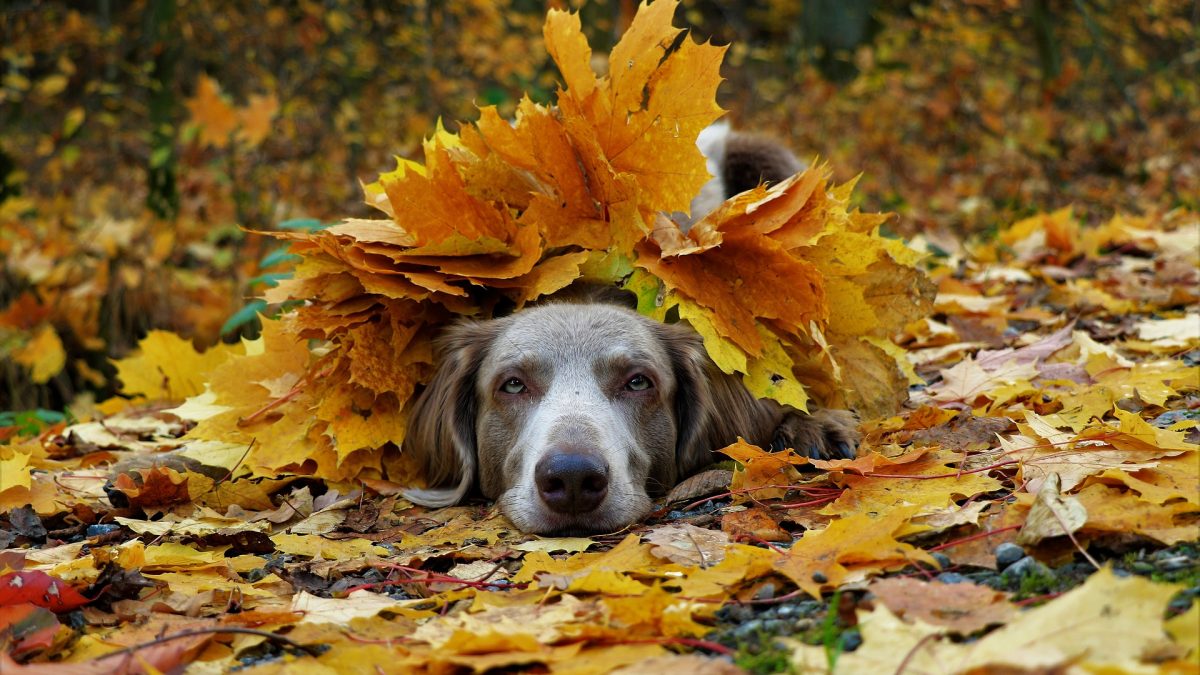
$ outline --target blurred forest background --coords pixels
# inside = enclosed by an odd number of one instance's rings
[[[562,3],[521,0],[398,3],[352,0],[304,0],[279,6],[247,1],[98,0],[85,3],[8,0],[0,24],[0,426],[56,421],[66,405],[87,406],[113,391],[110,357],[124,355],[149,328],[172,329],[205,345],[255,331],[255,294],[288,270],[289,258],[253,230],[318,227],[346,216],[369,216],[359,186],[394,166],[393,155],[412,156],[441,119],[449,130],[488,103],[511,115],[522,95],[548,103],[558,83],[542,44],[541,27],[548,5],[580,9],[594,50],[606,53],[637,8],[631,0]],[[788,141],[801,157],[828,159],[839,181],[863,174],[858,191],[864,209],[896,211],[890,226],[897,234],[981,234],[1030,213],[1071,205],[1089,222],[1123,211],[1153,215],[1200,205],[1200,2],[1183,0],[924,0],[825,0],[738,2],[685,1],[682,19],[699,37],[730,44],[720,97],[735,126],[769,132]]]

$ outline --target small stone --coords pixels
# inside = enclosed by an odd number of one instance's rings
[[[754,618],[755,614],[754,610],[750,606],[744,605],[734,605],[728,609],[728,616],[730,621],[742,624]]]
[[[824,603],[817,600],[812,600],[806,599],[795,603],[798,612],[803,615],[811,614],[824,609]]]
[[[119,524],[109,523],[102,524],[89,525],[86,529],[85,533],[87,537],[94,537],[104,535],[119,530],[121,526]]]
[[[946,555],[940,552],[935,552],[930,555],[938,564],[940,569],[946,569],[952,565],[951,559]]]
[[[763,628],[763,621],[756,619],[744,623],[735,629],[734,633],[742,637],[747,636],[761,632]]]
[[[1024,558],[1026,554],[1023,548],[1015,543],[1005,542],[997,546],[995,550],[995,556],[998,567],[1003,569]]]
[[[1047,567],[1031,556],[1025,556],[1008,567],[1004,572],[1005,575],[1017,577],[1023,577],[1036,574],[1042,576],[1053,576],[1053,572]]]
[[[860,647],[863,641],[861,634],[858,630],[849,630],[841,634],[842,650],[848,652],[853,651]]]
[[[775,586],[772,582],[767,582],[755,593],[754,598],[756,600],[767,600],[773,598],[775,593]]]
[[[970,579],[962,574],[955,572],[945,572],[938,574],[935,578],[935,580],[947,584],[970,583]]]
[[[773,634],[779,634],[785,632],[788,623],[778,619],[770,619],[763,622],[763,630],[768,633]]]
[[[797,619],[793,625],[793,633],[804,633],[814,628],[818,625],[818,622],[809,617],[802,617]]]
[[[776,614],[781,618],[785,619],[790,618],[797,613],[797,607],[790,604],[786,604],[779,607]]]
[[[814,572],[811,576],[812,580],[816,583],[822,584],[827,583],[828,579],[826,575],[821,572]]]

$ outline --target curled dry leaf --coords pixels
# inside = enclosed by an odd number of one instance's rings
[[[726,469],[712,469],[692,476],[677,484],[668,494],[666,499],[669,503],[694,500],[706,496],[727,491],[734,473]]]
[[[690,566],[709,567],[720,563],[725,557],[726,547],[730,542],[729,536],[723,532],[701,528],[685,523],[677,523],[657,527],[645,535],[644,539],[654,546],[649,550],[655,556],[669,560],[678,564]]]
[[[1061,491],[1061,481],[1057,473],[1052,473],[1044,480],[1017,538],[1017,543],[1025,546],[1034,545],[1049,537],[1068,535],[1077,531],[1088,521],[1088,514],[1082,503],[1075,497],[1063,495]]]

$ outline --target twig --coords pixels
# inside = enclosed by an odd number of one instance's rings
[[[977,533],[957,540],[950,541],[926,550],[929,552],[934,552],[949,548],[1004,532],[1012,530],[1020,529],[1021,525],[1013,525]]]
[[[247,628],[233,627],[211,627],[209,628],[191,629],[163,636],[150,641],[127,647],[96,657],[98,661],[136,652],[143,649],[178,639],[202,635],[224,633],[253,635],[281,643],[296,650],[315,656],[320,655],[320,650],[294,641],[284,636],[266,631]]]
[[[1055,509],[1051,508],[1050,512],[1063,529],[1063,531],[1075,547],[1098,572],[1101,568],[1101,565],[1081,546],[1065,521]]]
[[[307,384],[313,380],[323,379],[333,372],[333,366],[323,370],[311,378],[307,378],[299,382],[290,390],[282,396],[272,401],[248,416],[237,421],[240,427],[255,422],[258,418],[292,400],[302,392]]]
[[[901,675],[905,670],[910,662],[917,652],[929,641],[941,639],[941,635],[935,633],[931,633],[921,638],[908,652],[900,663],[895,671],[895,675]]]

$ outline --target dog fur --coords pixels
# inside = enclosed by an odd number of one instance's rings
[[[715,209],[728,198],[754,188],[763,183],[770,184],[777,183],[804,169],[805,165],[786,147],[772,137],[734,130],[726,123],[716,123],[703,130],[697,140],[697,145],[706,159],[707,168],[712,177],[691,202],[689,214],[672,214],[685,230]]]
[[[754,443],[779,449],[791,446],[815,458],[852,457],[857,440],[853,415],[844,411],[816,410],[809,414],[752,396],[735,376],[723,373],[709,358],[698,334],[684,324],[664,324],[617,305],[556,303],[527,309],[494,321],[457,323],[438,342],[439,371],[414,404],[403,450],[426,467],[430,488],[407,492],[414,502],[438,507],[458,503],[474,488],[496,502],[519,529],[537,533],[578,533],[616,530],[645,516],[653,499],[713,460],[713,451],[744,437]]]

